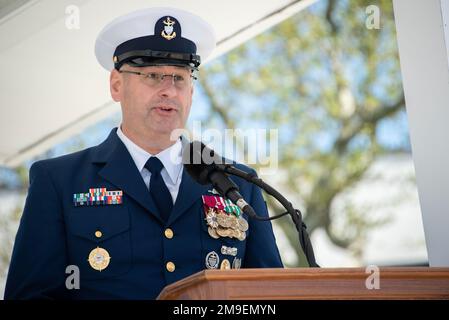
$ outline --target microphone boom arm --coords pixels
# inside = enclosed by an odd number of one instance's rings
[[[221,165],[216,165],[217,169],[224,171],[224,172],[241,178],[260,187],[266,192],[280,202],[287,212],[271,217],[266,218],[255,216],[254,218],[258,220],[271,220],[279,218],[289,213],[294,223],[299,235],[299,239],[301,247],[306,257],[310,267],[320,267],[316,262],[312,246],[305,225],[302,220],[302,214],[298,209],[294,209],[291,203],[279,192],[254,174],[246,172],[236,168],[229,164],[219,164]]]

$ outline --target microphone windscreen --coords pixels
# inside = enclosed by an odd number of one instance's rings
[[[192,141],[184,150],[182,157],[184,167],[189,175],[197,182],[204,185],[209,183],[208,178],[208,168],[203,160],[202,153],[205,147],[203,143],[199,141]]]
[[[205,185],[210,183],[209,174],[216,169],[216,164],[223,164],[223,158],[214,152],[214,150],[209,148],[203,143],[199,141],[192,141],[187,148],[185,148],[182,156],[183,162],[184,167],[189,175],[196,181],[201,184]]]

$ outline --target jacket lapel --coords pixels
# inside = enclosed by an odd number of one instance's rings
[[[191,177],[183,167],[181,184],[180,185],[176,201],[173,209],[168,221],[169,225],[173,223],[187,211],[194,203],[200,199],[202,195],[207,193],[207,190],[211,189],[211,185],[201,185],[195,181]],[[189,146],[190,141],[184,136],[181,136],[182,150],[185,151]],[[183,157],[183,164],[185,160]]]
[[[174,207],[168,221],[168,224],[172,224],[183,214],[197,201],[201,198],[202,195],[207,193],[207,192],[211,187],[211,185],[201,185],[194,181],[186,171],[184,168],[182,175],[182,180]]]
[[[98,174],[103,178],[111,183],[120,189],[126,194],[132,198],[151,213],[161,222],[163,222],[155,204],[151,197],[139,171],[125,146],[116,134],[116,128],[111,131],[108,139],[97,147],[94,154],[94,163],[104,163],[104,166],[99,170]]]

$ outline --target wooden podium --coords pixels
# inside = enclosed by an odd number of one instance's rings
[[[285,300],[294,299],[342,299],[346,300],[355,299],[449,299],[449,268],[405,267],[380,267],[379,272],[379,289],[368,289],[366,285],[367,278],[372,274],[366,272],[365,268],[305,268],[283,269],[251,269],[229,270],[206,270],[195,274],[165,287],[157,299],[205,300],[210,299],[224,300],[231,299],[281,299]]]

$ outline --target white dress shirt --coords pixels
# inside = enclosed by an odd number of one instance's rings
[[[137,145],[126,136],[121,129],[121,127],[118,127],[117,134],[120,139],[125,145],[142,177],[149,190],[151,174],[144,166],[150,157],[153,156],[157,157],[162,163],[164,167],[161,171],[161,175],[172,197],[174,204],[178,194],[181,181],[183,168],[182,161],[182,144],[179,138],[172,146],[155,155],[152,155]]]

